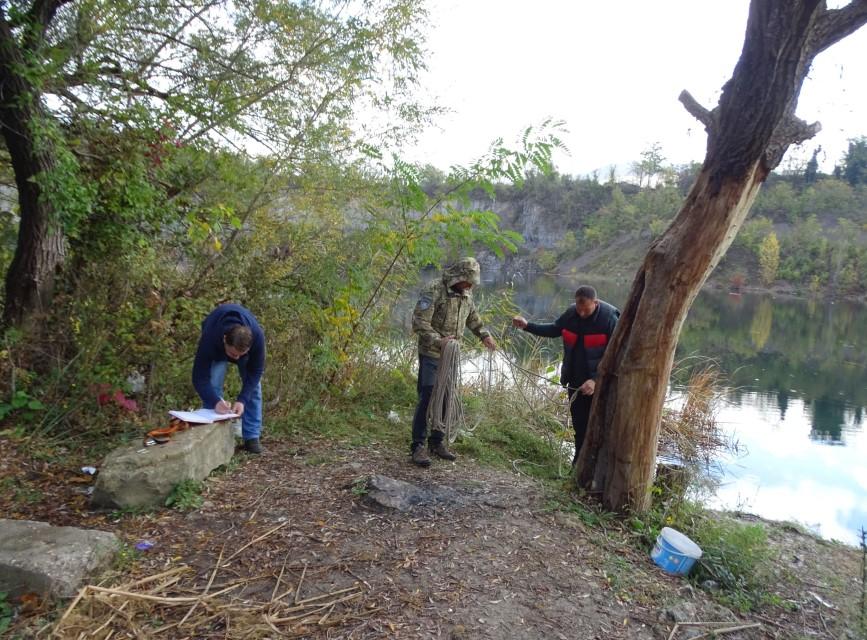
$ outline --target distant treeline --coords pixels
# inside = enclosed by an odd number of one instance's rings
[[[760,192],[749,217],[715,276],[728,279],[734,287],[761,284],[767,286],[784,281],[804,292],[829,289],[838,294],[849,296],[864,294],[867,277],[867,136],[851,141],[848,150],[832,174],[819,173],[816,155],[802,167],[772,174]],[[599,256],[588,268],[627,269],[636,265],[647,245],[665,229],[680,207],[701,165],[666,166],[657,145],[642,154],[642,160],[632,165],[631,181],[618,181],[613,173],[605,180],[596,175],[574,177],[560,174],[532,175],[520,185],[499,185],[493,198],[481,193],[477,204],[487,204],[502,217],[504,226],[523,234],[527,241],[520,251],[541,269],[550,272],[579,260],[590,251]],[[444,188],[435,169],[429,169],[424,184],[430,193]]]

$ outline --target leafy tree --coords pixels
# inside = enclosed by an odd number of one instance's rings
[[[798,195],[789,181],[780,180],[762,190],[759,194],[753,210],[753,215],[760,216],[766,216],[774,219],[795,220],[800,216],[800,211]]]
[[[773,230],[773,223],[766,217],[762,216],[758,216],[748,220],[744,225],[738,234],[734,242],[737,246],[742,246],[754,252],[758,255],[759,248],[764,238],[768,236]]]
[[[662,148],[661,143],[655,142],[648,148],[641,152],[641,161],[632,164],[633,174],[637,177],[639,187],[644,185],[646,180],[646,186],[651,186],[659,176],[663,173],[665,158],[662,154]]]
[[[861,137],[849,140],[848,149],[844,157],[842,173],[844,178],[850,185],[855,186],[861,184],[867,184],[867,137]]]
[[[821,179],[815,184],[805,189],[799,200],[799,208],[804,214],[827,215],[836,217],[852,215],[857,209],[856,200],[852,187],[844,181],[833,179]]]
[[[761,278],[764,284],[769,285],[776,279],[779,267],[780,259],[780,245],[776,235],[773,231],[765,237],[759,247],[758,256],[761,273]]]
[[[55,275],[67,260],[67,240],[94,211],[94,183],[83,176],[82,159],[102,152],[87,136],[94,129],[142,137],[161,147],[164,134],[170,144],[214,148],[252,147],[271,156],[277,165],[299,173],[309,164],[351,155],[357,147],[358,133],[371,139],[377,134],[400,135],[404,126],[425,118],[425,111],[411,99],[411,89],[423,61],[418,28],[425,16],[419,0],[373,0],[359,5],[260,0],[239,4],[225,0],[199,0],[181,5],[163,0],[14,0],[0,4],[0,75],[5,79],[0,121],[18,191],[20,223],[16,250],[6,278],[5,322],[16,324],[36,309],[48,309]],[[353,109],[362,104],[386,116],[380,131],[354,131]]]
[[[804,175],[804,182],[806,185],[810,185],[816,182],[818,175],[818,162],[817,157],[821,149],[821,145],[814,150],[814,151],[805,168]]]

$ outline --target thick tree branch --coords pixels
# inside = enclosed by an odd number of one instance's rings
[[[58,10],[65,4],[72,2],[74,0],[35,0],[27,15],[29,27],[23,41],[25,50],[33,51],[41,42],[46,32]]]
[[[820,16],[815,28],[815,41],[813,55],[817,54],[840,40],[853,33],[867,22],[867,0],[853,0],[847,5],[839,9],[826,11]]]
[[[679,100],[684,106],[689,113],[703,124],[704,124],[709,133],[715,128],[715,120],[712,112],[701,105],[687,90],[683,90],[679,96]]]
[[[774,169],[779,163],[790,145],[799,144],[813,137],[821,130],[820,122],[808,123],[796,117],[792,116],[781,122],[773,134],[764,155],[764,164],[768,170]]]

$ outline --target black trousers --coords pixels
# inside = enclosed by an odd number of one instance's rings
[[[439,359],[419,354],[419,367],[417,387],[418,397],[418,402],[415,412],[412,425],[412,439],[411,450],[414,451],[418,447],[424,445],[428,435],[427,414],[439,363]],[[430,446],[435,446],[443,440],[445,434],[441,431],[431,431],[430,436]]]
[[[570,405],[570,410],[575,437],[575,460],[577,460],[578,455],[585,439],[593,397],[592,395],[584,395],[580,393],[575,389],[569,389]]]

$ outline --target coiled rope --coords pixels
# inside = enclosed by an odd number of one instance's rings
[[[460,349],[458,340],[453,339],[446,342],[441,349],[441,354],[431,398],[427,412],[427,420],[431,430],[441,431],[445,433],[449,443],[453,443],[457,436],[459,429],[464,423],[464,417],[461,394]]]
[[[437,430],[445,433],[449,443],[453,443],[460,431],[473,432],[479,423],[469,427],[466,423],[463,407],[461,386],[460,341],[453,339],[445,343],[441,350],[441,355],[426,417],[431,430]],[[533,404],[526,396],[518,381],[516,370],[526,376],[557,385],[547,376],[522,366],[501,350],[498,355],[509,367],[516,388],[531,411],[535,411]],[[489,351],[488,368],[493,370],[493,353]],[[546,401],[558,406],[561,402],[546,395]],[[488,390],[490,390],[491,383],[489,374]]]

